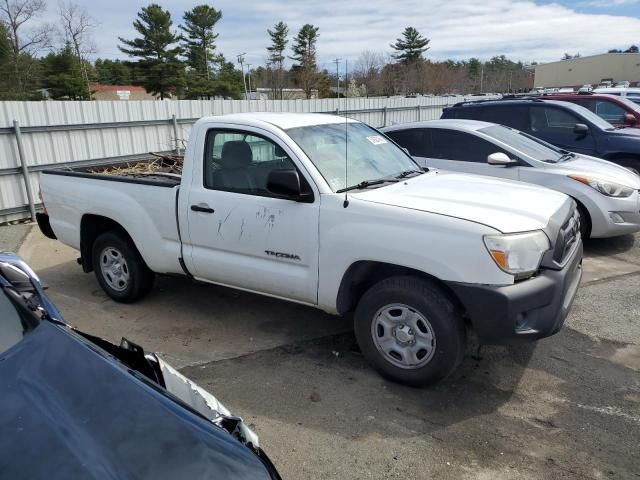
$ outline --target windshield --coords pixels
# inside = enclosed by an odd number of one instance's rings
[[[614,126],[586,108],[572,103],[567,102],[563,102],[563,106],[572,110],[583,117],[589,121],[597,127],[603,130],[615,130]]]
[[[635,112],[640,113],[640,105],[639,105],[633,101],[635,97],[618,97],[617,100],[623,103]],[[637,97],[636,101],[640,101],[640,97]]]
[[[287,130],[288,135],[297,143],[313,163],[328,183],[334,192],[349,186],[368,181],[384,178],[393,178],[410,170],[420,170],[419,166],[405,152],[374,129],[362,123],[350,122],[351,123],[326,124],[293,128]],[[348,164],[345,170],[345,155],[348,155]],[[345,146],[345,136],[347,141]]]
[[[507,145],[508,147],[536,160],[550,162],[559,162],[563,157],[563,152],[555,147],[519,131],[503,126],[496,125],[478,130],[483,133]]]

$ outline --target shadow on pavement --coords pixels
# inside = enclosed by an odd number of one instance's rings
[[[480,359],[467,355],[459,371],[444,382],[431,388],[415,389],[386,381],[373,372],[359,354],[353,352],[353,335],[347,334],[258,353],[237,359],[184,369],[184,373],[215,393],[240,414],[253,419],[260,434],[260,418],[272,419],[284,429],[277,434],[279,439],[290,429],[306,428],[348,440],[363,441],[373,438],[429,438],[481,462],[506,461],[500,451],[518,455],[520,466],[530,464],[572,472],[571,478],[592,478],[594,469],[620,479],[640,470],[636,458],[640,435],[640,407],[640,379],[638,372],[610,360],[622,346],[611,342],[594,340],[573,330],[566,329],[558,335],[535,344],[508,347],[483,347]]]
[[[629,234],[611,238],[596,238],[587,240],[584,245],[585,254],[593,256],[600,256],[617,255],[629,252],[633,249],[637,249],[640,244],[640,234]]]

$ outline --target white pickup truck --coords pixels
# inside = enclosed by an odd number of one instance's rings
[[[131,302],[144,296],[152,286],[154,274],[181,274],[200,280],[307,304],[338,315],[354,312],[355,333],[363,354],[384,376],[417,386],[436,382],[452,372],[464,356],[466,326],[472,327],[484,343],[503,343],[521,339],[535,340],[558,332],[569,310],[581,278],[582,245],[575,202],[563,194],[527,184],[458,173],[421,169],[405,152],[383,134],[362,123],[335,116],[316,114],[252,114],[202,118],[193,127],[185,154],[182,175],[113,176],[66,170],[43,171],[40,190],[47,210],[37,218],[44,233],[80,251],[84,272],[94,271],[102,288],[116,301]]]

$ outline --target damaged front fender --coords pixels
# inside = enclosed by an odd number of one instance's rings
[[[215,397],[204,389],[183,375],[155,354],[160,369],[166,390],[216,425],[227,431],[240,442],[256,451],[260,449],[258,436],[246,425],[240,417],[233,416],[229,410]]]

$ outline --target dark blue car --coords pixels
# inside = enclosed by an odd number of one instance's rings
[[[534,99],[506,99],[491,101],[467,102],[459,103],[444,110],[441,118],[452,118],[480,120],[505,125],[530,134],[565,150],[601,158],[640,171],[640,129],[630,128],[616,128],[586,108],[568,102]]]
[[[204,479],[271,480],[280,478],[272,464],[258,445],[257,437],[239,418],[234,416],[210,394],[180,374],[155,355],[124,339],[118,346],[74,329],[63,322],[60,314],[46,296],[35,273],[15,255],[0,253],[0,479]]]

